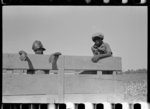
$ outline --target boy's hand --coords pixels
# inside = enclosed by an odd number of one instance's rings
[[[62,54],[60,52],[56,52],[52,55],[58,56]]]
[[[99,62],[97,61],[101,58],[100,57],[99,55],[94,55],[96,56],[93,56],[91,60],[94,62]]]
[[[19,51],[19,53],[20,57],[19,57],[21,61],[26,61],[27,57],[27,53],[24,51],[23,50]]]

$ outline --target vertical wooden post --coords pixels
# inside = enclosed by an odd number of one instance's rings
[[[102,76],[102,71],[97,71],[98,78],[101,78]]]
[[[64,101],[64,56],[60,56],[59,58],[59,62],[58,75],[58,101],[59,103],[63,103]]]

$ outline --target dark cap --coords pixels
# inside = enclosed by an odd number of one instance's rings
[[[95,43],[96,38],[97,39],[99,39],[103,40],[104,39],[104,35],[101,33],[95,33],[97,34],[93,34],[92,39]]]
[[[34,51],[38,49],[43,49],[43,51],[46,50],[43,46],[44,45],[40,42],[42,41],[35,40],[33,43],[32,48]]]

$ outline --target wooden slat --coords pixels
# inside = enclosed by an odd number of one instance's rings
[[[98,93],[105,94],[114,93],[115,83],[115,82],[114,78],[110,79],[93,78],[88,77],[72,76],[68,76],[66,77],[65,75],[64,83],[65,93],[68,94],[82,94],[80,93],[87,94],[100,94]],[[113,75],[112,76],[113,78]]]
[[[123,98],[121,99],[116,98],[116,95],[114,93],[106,94],[102,93],[94,94],[86,94],[82,93],[80,94],[65,94],[65,102],[80,103],[88,102],[92,103],[96,103],[109,102],[111,103],[116,102],[120,102],[124,101]]]
[[[59,85],[60,84],[58,79],[58,75],[53,74],[51,75],[27,75],[21,74],[17,75],[11,74],[6,75],[8,74],[4,75],[3,74],[2,82],[3,80],[2,89],[2,95],[12,96],[23,95],[36,95],[41,94],[39,95],[46,94],[56,94],[58,93]]]
[[[67,69],[76,70],[113,70],[120,71],[122,68],[121,62],[121,58],[119,57],[110,57],[102,59],[96,63],[93,63],[91,60],[92,57],[88,56],[60,56],[57,61],[57,68],[60,69],[62,65],[61,58],[64,58],[63,61],[64,70],[69,70]],[[53,64],[49,63],[49,59],[50,55],[38,55],[28,54],[29,60],[31,61],[20,61],[19,56],[19,54],[3,54],[3,69],[52,69],[52,65]]]
[[[121,58],[119,57],[108,57],[100,60],[96,63],[93,63],[91,60],[92,57],[88,56],[65,56],[65,66],[64,64],[65,69],[76,69],[77,71],[77,69],[81,70],[79,69],[92,70],[117,70],[115,71],[119,70],[118,71],[122,70]]]
[[[39,95],[41,94],[37,95],[26,95],[12,96],[2,96],[2,102],[5,103],[31,103],[29,104],[36,103],[41,103],[39,104],[46,103],[53,103],[58,102],[58,95],[57,94],[53,94],[47,95],[49,94],[45,95]]]
[[[49,63],[49,57],[51,56],[47,55],[38,55],[28,54],[29,59],[28,63],[27,61],[20,61],[19,56],[19,54],[3,54],[3,69],[52,69],[52,65],[53,64]]]

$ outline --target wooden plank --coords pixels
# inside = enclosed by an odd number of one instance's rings
[[[21,74],[17,75],[11,74],[5,74],[4,76],[3,74],[2,90],[2,94],[3,96],[7,95],[11,96],[24,95],[30,95],[47,94],[58,94],[58,88],[60,87],[55,87],[59,84],[58,81],[58,75],[53,74],[51,75],[47,74],[41,75],[27,75]]]
[[[116,80],[110,79],[111,80],[107,79],[93,78],[81,77],[75,76],[77,77],[73,76],[75,77],[69,77],[69,76],[64,79],[65,94],[82,94],[80,93],[85,94],[104,94],[108,93],[106,94],[114,93],[114,87],[115,89],[114,82]]]
[[[90,56],[60,56],[58,59],[57,63],[58,67],[57,65],[58,70],[62,65],[60,64],[62,64],[60,60],[62,59],[60,58],[64,58],[64,60],[63,64],[65,70],[70,70],[68,69],[75,70],[115,70],[120,71],[122,68],[121,62],[121,58],[119,57],[110,57],[102,59],[96,63],[93,63]],[[49,59],[50,55],[40,55],[28,54],[29,60],[30,61],[20,61],[19,56],[19,54],[3,54],[3,69],[52,69],[52,65],[53,64],[49,63]]]
[[[58,96],[59,95],[55,94],[50,95],[52,94],[42,95],[38,94],[40,95],[24,95],[16,96],[18,95],[10,96],[2,96],[2,102],[5,103],[41,103],[39,104],[44,103],[53,103],[58,102]]]
[[[49,63],[49,57],[51,56],[47,55],[40,55],[28,54],[29,60],[30,61],[20,61],[19,56],[19,54],[3,54],[3,69],[52,69],[52,65],[53,64]]]
[[[119,57],[110,57],[99,60],[97,63],[93,63],[91,60],[92,57],[88,56],[65,56],[65,63],[64,61],[65,66],[64,64],[65,69],[76,69],[77,71],[77,69],[81,70],[79,69],[92,70],[114,70],[118,71],[122,70],[121,58]]]
[[[105,94],[86,94],[82,93],[80,94],[66,94],[64,95],[65,99],[65,102],[80,103],[88,102],[93,103],[97,103],[108,102],[112,103],[119,102],[124,102],[124,99],[123,98],[119,96],[119,97],[114,94],[115,93]]]
[[[109,102],[125,102],[123,97],[121,97],[112,93],[110,94],[86,94],[82,93],[80,94],[64,94],[64,103],[69,102],[76,103],[80,103],[89,102],[94,103]],[[32,103],[30,104],[35,103],[59,103],[58,96],[59,95],[31,95],[25,96],[21,95],[23,96],[2,96],[2,102],[5,103]]]

